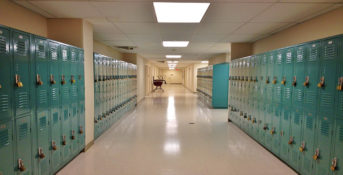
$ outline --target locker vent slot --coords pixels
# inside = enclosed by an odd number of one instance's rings
[[[301,114],[297,114],[296,112],[294,119],[294,123],[298,125],[300,124],[300,120]]]
[[[27,49],[28,49],[26,45],[26,42],[22,40],[18,40],[16,44],[16,54],[23,56],[27,56]]]
[[[310,47],[309,52],[309,61],[317,61],[319,53],[318,48],[319,47]]]
[[[325,120],[322,120],[321,122],[321,126],[320,130],[322,135],[327,136],[329,136],[329,122]]]
[[[19,113],[21,112],[25,112],[26,111],[22,111],[20,110],[24,110],[29,108],[29,96],[27,92],[18,92],[20,93],[16,93],[16,107]]]
[[[6,42],[6,37],[2,36],[0,36],[0,53],[7,53],[8,51],[8,50]]]
[[[337,56],[337,52],[336,45],[335,43],[331,43],[333,44],[328,44],[324,46],[324,59],[333,59]]]
[[[71,61],[75,62],[76,60],[76,55],[75,51],[72,51],[71,54]]]
[[[330,107],[334,106],[334,95],[330,93],[321,93],[320,102],[320,106],[323,107],[332,108]]]
[[[0,95],[0,112],[7,112],[9,108],[9,96],[7,95]]]
[[[19,140],[21,140],[25,139],[26,135],[27,137],[28,131],[28,124],[26,123],[22,124],[19,126]]]
[[[39,103],[42,104],[46,104],[48,100],[47,93],[47,91],[45,90],[40,90],[39,97]]]
[[[341,125],[339,128],[339,141],[343,141],[343,128]]]
[[[296,101],[298,102],[302,102],[303,100],[303,91],[300,89],[296,89],[294,94],[295,96]]]
[[[343,95],[339,95],[338,100],[338,109],[339,111],[343,111]]]
[[[69,98],[69,89],[66,87],[64,87],[63,90],[63,97],[65,98]]]
[[[311,129],[313,128],[313,118],[312,117],[308,117],[307,115],[306,124],[306,128]]]
[[[287,87],[288,88],[284,88],[284,92],[283,97],[284,99],[282,100],[286,101],[288,101],[286,100],[291,98],[291,88]]]
[[[44,45],[40,44],[38,44],[38,46],[36,50],[37,54],[38,57],[42,58],[46,58],[46,54]]]
[[[278,87],[276,87],[274,92],[274,96],[278,102],[279,100],[280,102],[281,96],[281,88],[279,85]]]
[[[45,115],[43,118],[42,116],[39,120],[39,128],[41,129],[45,129],[46,128],[47,120]]]
[[[58,99],[58,89],[56,88],[52,88],[51,91],[51,97],[52,101],[57,101]]]
[[[71,91],[72,94],[70,94],[74,97],[77,97],[78,91],[77,90],[77,86],[72,86]]]
[[[52,60],[57,60],[58,59],[57,46],[55,45],[51,47],[50,48],[50,56]]]
[[[53,115],[53,123],[56,124],[57,124],[59,120],[58,115],[58,114],[56,111]]]
[[[297,57],[296,62],[299,62],[297,63],[302,62],[304,61],[304,49],[303,48],[299,48],[297,51]]]
[[[276,64],[282,64],[282,54],[278,54],[277,61],[276,59]]]
[[[305,103],[308,104],[314,104],[316,101],[316,92],[314,91],[306,91],[304,95],[305,97]]]
[[[286,53],[286,61],[284,61],[288,64],[292,63],[292,52],[290,51]]]
[[[0,131],[0,148],[6,146],[10,145],[9,144],[9,134],[7,129],[5,130]]]

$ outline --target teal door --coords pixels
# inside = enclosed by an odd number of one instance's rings
[[[13,69],[14,74],[13,81],[12,85],[14,85],[14,114],[15,118],[18,118],[25,114],[30,113],[30,69],[29,71],[30,65],[30,54],[29,56],[30,50],[30,34],[24,33],[17,31],[13,31],[12,34],[14,64]]]
[[[294,62],[295,52],[293,47],[291,47],[284,50],[283,55],[284,58],[283,65],[284,66],[282,79],[280,83],[283,89],[282,91],[283,95],[282,101],[283,105],[287,105],[288,106],[292,105],[292,94],[293,88],[296,86],[293,86],[294,78],[294,69],[295,65]],[[304,74],[300,75],[303,76],[303,75]]]
[[[277,155],[281,154],[280,153],[280,149],[281,149],[280,145],[281,141],[281,134],[280,136],[281,127],[280,125],[282,113],[282,105],[279,103],[274,105],[274,113],[273,117],[272,126],[270,132],[270,133],[272,136],[273,144],[272,148],[272,152]]]
[[[336,119],[335,124],[335,128],[334,133],[335,135],[333,144],[334,148],[333,154],[332,154],[331,158],[331,162],[330,169],[332,165],[334,168],[335,166],[333,173],[335,175],[342,175],[343,173],[343,120],[341,119]],[[336,163],[336,167],[335,165],[334,167],[332,163]],[[337,162],[334,162],[335,161]]]
[[[331,146],[332,140],[333,122],[333,118],[334,118],[332,114],[324,113],[319,113],[318,118],[318,128],[316,131],[316,143],[314,149],[318,150],[319,154],[318,158],[315,162],[315,169],[313,174],[317,175],[328,174],[332,171],[330,170],[331,156]]]
[[[320,63],[319,65],[319,60],[321,49],[321,43],[319,42],[316,42],[308,44],[308,56],[306,60],[305,67],[305,69],[304,82],[298,82],[301,83],[304,87],[304,107],[308,109],[312,109],[313,107],[317,105],[317,93],[318,89],[317,85],[319,78],[319,69]]]
[[[4,156],[2,157],[4,158],[0,159],[0,174],[7,175],[15,174],[14,173],[14,166],[13,151],[14,146],[13,141],[13,122],[12,120],[10,121],[6,121],[0,122],[0,155]]]
[[[303,117],[303,112],[301,109],[297,109],[295,108],[294,116],[292,116],[291,123],[291,133],[288,144],[289,144],[290,149],[289,150],[289,162],[292,168],[293,167],[294,169],[298,169],[299,163],[299,146],[301,143],[301,136]]]
[[[78,120],[78,111],[77,113],[78,108],[78,104],[74,103],[71,106],[70,110],[71,116],[70,120],[71,122],[71,131],[70,135],[71,135],[70,139],[71,145],[71,150],[73,155],[77,154],[79,149],[78,142],[78,137],[77,139],[79,129]]]
[[[48,112],[42,111],[44,112],[39,112],[37,115],[37,121],[36,125],[37,131],[37,143],[38,147],[36,148],[36,152],[34,153],[35,161],[38,165],[38,174],[42,175],[49,174],[49,169],[50,165],[49,164],[50,158],[49,149],[50,151],[49,132],[49,120],[48,116],[49,116]]]
[[[79,50],[79,56],[78,75],[78,101],[79,99],[78,106],[79,113],[78,118],[78,128],[79,126],[78,132],[79,136],[78,137],[79,150],[80,150],[84,149],[85,145],[85,133],[84,135],[85,127],[85,99],[84,80],[84,55],[82,50]]]
[[[281,145],[280,151],[280,155],[281,159],[285,161],[285,162],[289,162],[289,151],[290,147],[288,143],[289,143],[290,138],[291,134],[291,121],[293,113],[292,108],[292,107],[284,105],[283,107],[281,119],[280,132],[280,147]]]
[[[13,87],[12,82],[13,75],[11,74],[12,56],[11,52],[10,51],[10,33],[9,29],[1,27],[0,28],[0,59],[1,57],[0,66],[0,76],[1,74],[0,81],[0,121],[3,120],[7,120],[11,118],[12,114],[12,105],[11,107],[12,99],[12,91]]]
[[[15,173],[19,175],[28,175],[32,174],[32,164],[31,160],[32,156],[31,151],[31,128],[30,115],[28,115],[20,118],[16,119],[15,124],[16,131],[16,135],[15,140],[16,140],[15,159],[15,163],[16,161],[15,168]]]

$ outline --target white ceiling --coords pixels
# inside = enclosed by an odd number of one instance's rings
[[[14,0],[18,3],[47,17],[54,18],[82,18],[86,19],[94,25],[94,38],[99,41],[111,46],[135,46],[138,48],[133,51],[149,59],[160,60],[164,60],[165,54],[183,54],[183,60],[203,60],[217,54],[229,52],[229,43],[234,42],[252,42],[313,17],[338,7],[343,3],[343,0],[206,0],[212,3],[200,24],[158,24],[156,18],[151,0],[39,0]],[[190,40],[190,45],[186,48],[180,48],[174,49],[162,47],[161,40]],[[205,2],[205,0],[198,0],[195,2]],[[168,0],[181,2],[183,0]],[[187,0],[188,3],[195,0]]]

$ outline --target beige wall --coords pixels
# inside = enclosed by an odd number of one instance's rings
[[[50,38],[58,41],[76,46],[82,48],[83,46],[83,20],[81,19],[48,19],[48,38]]]
[[[220,54],[213,57],[209,59],[209,65],[219,64],[220,63],[229,62],[230,60],[230,55],[226,53],[224,54]]]
[[[153,77],[155,77],[155,78],[161,75],[160,72],[159,68],[156,66],[151,62],[147,60],[145,60],[145,95],[149,95],[152,91],[154,87],[153,84]]]
[[[231,59],[234,59],[243,57],[251,55],[252,53],[253,44],[251,43],[231,43],[231,51],[230,56],[231,54]]]
[[[41,36],[46,37],[47,37],[47,19],[44,17],[27,9],[7,0],[0,0],[0,24],[7,26],[27,32]]]
[[[188,89],[193,92],[196,92],[197,84],[197,69],[199,68],[208,66],[208,64],[193,64],[188,66],[185,68],[185,72],[184,74],[185,78],[184,86]]]
[[[183,69],[173,70],[165,69],[163,69],[162,68],[161,73],[168,84],[184,84],[184,71]]]
[[[275,34],[269,37],[256,41],[253,45],[253,54],[265,52],[271,50],[301,43],[309,41],[327,37],[343,33],[343,6],[337,9],[309,20],[302,23],[289,28]]]
[[[123,60],[123,54],[120,52],[111,47],[108,46],[100,42],[94,40],[93,48],[94,46],[94,52],[108,56],[114,58],[118,59]]]

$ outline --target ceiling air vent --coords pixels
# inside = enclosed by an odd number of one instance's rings
[[[116,46],[117,48],[126,50],[130,50],[131,51],[137,48],[136,46]]]

